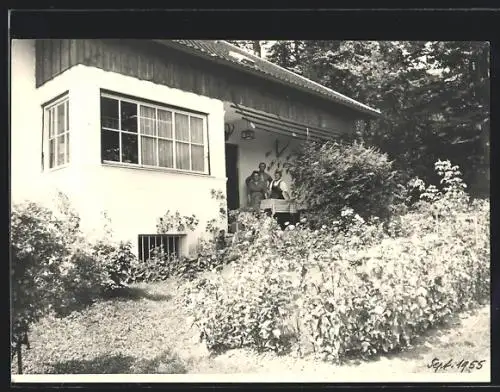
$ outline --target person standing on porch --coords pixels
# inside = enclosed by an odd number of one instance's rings
[[[260,163],[259,164],[259,168],[258,172],[260,180],[264,183],[265,183],[266,187],[267,187],[272,180],[272,177],[266,171],[267,166],[266,163],[262,162]],[[252,179],[254,172],[245,180],[245,181],[247,185]]]
[[[288,187],[286,183],[282,179],[282,170],[276,170],[275,175],[275,179],[270,182],[269,186],[270,198],[273,199],[282,199],[289,200],[290,198]]]
[[[258,171],[254,171],[249,182],[247,183],[248,201],[248,206],[256,211],[260,211],[260,204],[262,200],[266,198],[267,188],[266,183],[262,181]]]

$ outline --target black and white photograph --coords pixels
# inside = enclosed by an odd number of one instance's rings
[[[17,38],[10,41],[10,186],[11,376],[13,382],[103,381],[114,375],[120,382],[143,380],[208,381],[309,382],[490,382],[490,45],[488,41],[160,39],[79,38]]]

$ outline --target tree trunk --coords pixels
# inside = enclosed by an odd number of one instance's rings
[[[253,50],[256,54],[258,57],[262,57],[261,49],[261,45],[259,40],[255,40],[257,41],[252,41],[252,44]]]
[[[18,369],[18,374],[23,374],[22,357],[22,345],[17,343],[16,348],[17,363]]]

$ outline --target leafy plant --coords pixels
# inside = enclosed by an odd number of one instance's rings
[[[158,218],[157,225],[157,234],[168,233],[174,231],[180,232],[184,232],[185,230],[194,231],[199,224],[199,220],[194,214],[189,216],[183,216],[177,211],[173,214],[168,210],[162,217]]]
[[[126,283],[131,272],[132,265],[136,258],[131,249],[132,247],[130,242],[121,242],[115,244],[105,240],[101,240],[92,245],[92,255],[94,260],[100,267],[103,271],[105,278],[102,287],[104,291],[111,291],[115,289],[123,287],[125,283]]]
[[[375,149],[357,142],[349,143],[328,142],[323,144],[309,143],[304,146],[300,152],[295,164],[289,169],[294,181],[296,198],[307,205],[306,216],[310,224],[320,225],[328,225],[339,217],[343,208],[350,207],[358,214],[365,219],[374,216],[384,218],[390,215],[390,208],[398,191],[395,174],[387,157]]]
[[[59,192],[55,211],[32,202],[14,205],[12,210],[10,239],[12,296],[12,324],[11,343],[12,355],[17,353],[19,372],[22,373],[22,344],[29,345],[28,334],[30,326],[46,313],[54,312],[59,316],[64,316],[82,307],[91,304],[106,292],[122,286],[126,278],[130,263],[134,258],[128,243],[116,244],[103,240],[95,244],[89,243],[81,231],[79,217],[66,195]]]
[[[444,181],[438,199],[418,202],[414,209],[398,217],[399,230],[388,231],[380,219],[364,219],[349,207],[342,208],[338,219],[327,225],[312,230],[306,218],[282,231],[271,218],[239,215],[239,219],[244,220],[246,230],[231,248],[239,254],[232,264],[231,272],[197,277],[184,288],[184,301],[210,350],[216,352],[244,346],[259,350],[312,352],[329,361],[341,361],[349,357],[368,357],[380,353],[407,349],[416,337],[428,328],[444,321],[451,315],[487,300],[489,291],[489,204],[485,201],[468,202],[457,170],[445,162],[438,162],[436,167]]]

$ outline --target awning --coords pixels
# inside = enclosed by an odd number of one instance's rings
[[[304,140],[309,140],[313,141],[333,139],[338,137],[343,133],[336,129],[319,128],[317,127],[283,118],[272,114],[262,112],[235,104],[231,104],[231,106],[243,119],[251,122],[259,129],[267,132],[280,134],[286,136]]]

